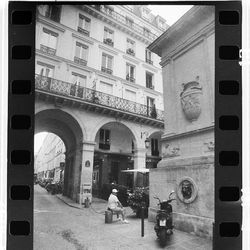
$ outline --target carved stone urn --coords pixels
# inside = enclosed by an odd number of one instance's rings
[[[182,84],[183,88],[183,90],[180,95],[181,103],[183,111],[187,120],[192,121],[190,122],[197,120],[201,113],[201,103],[202,87],[201,87],[199,82],[195,81],[190,81],[192,82],[184,83]]]

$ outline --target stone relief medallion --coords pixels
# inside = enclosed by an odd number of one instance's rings
[[[201,113],[201,103],[202,87],[201,87],[199,82],[195,81],[190,81],[192,82],[184,83],[182,84],[183,88],[183,90],[180,95],[181,103],[183,111],[187,120],[192,121],[190,122],[197,120]]]
[[[167,158],[179,156],[180,154],[180,148],[175,146],[169,145],[171,144],[166,144],[164,148],[163,147],[163,152],[162,154],[163,158]]]
[[[189,177],[185,177],[180,180],[180,181],[177,188],[177,194],[179,199],[183,202],[187,204],[191,203],[196,199],[198,192],[197,186],[196,185],[193,179]]]

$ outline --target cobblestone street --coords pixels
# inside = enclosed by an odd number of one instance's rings
[[[57,197],[52,195],[48,194],[46,190],[35,184],[34,189],[34,250],[94,250],[131,249],[142,250],[160,249],[154,230],[154,224],[145,220],[145,236],[141,238],[141,223],[140,219],[135,218],[131,210],[127,207],[127,217],[130,223],[126,224],[116,221],[111,224],[104,224],[104,212],[107,204],[100,200],[95,201],[89,209],[84,208],[80,209],[70,206]],[[212,249],[212,242],[208,240],[197,237],[175,230],[173,235],[165,249],[170,250],[208,250]]]

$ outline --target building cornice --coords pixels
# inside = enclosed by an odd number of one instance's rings
[[[162,57],[162,50],[163,44],[165,48],[169,44],[167,44],[170,39],[170,36],[173,40],[173,37],[178,37],[178,41],[179,40],[187,34],[187,31],[193,28],[197,25],[198,25],[205,20],[209,18],[214,14],[214,6],[194,6],[188,11],[175,23],[165,32],[152,43],[148,46],[148,49]]]
[[[164,133],[161,138],[161,141],[171,140],[180,138],[180,137],[182,138],[187,136],[194,135],[201,133],[204,133],[209,131],[214,130],[214,125],[210,126],[208,126],[203,128],[189,131],[181,133],[176,134],[170,133],[172,134],[168,134]]]
[[[157,73],[158,73],[158,69],[157,69],[149,64],[145,63],[142,63],[142,66],[149,70],[154,72]]]
[[[124,59],[129,61],[138,65],[140,62],[141,61],[131,56],[124,54],[123,57]]]
[[[59,23],[55,22],[51,20],[48,21],[47,18],[46,18],[40,14],[38,14],[37,21],[43,24],[47,24],[46,25],[55,29],[62,32],[65,32],[66,29]]]
[[[85,66],[83,66],[76,63],[75,62],[68,59],[56,56],[55,55],[53,56],[46,54],[37,49],[36,50],[36,54],[44,58],[52,60],[58,63],[59,62],[64,62],[72,67],[77,68],[80,70],[83,70],[89,72],[89,73],[94,72],[102,76],[107,77],[115,81],[119,81],[124,84],[128,85],[128,86],[144,90],[145,91],[150,91],[152,94],[157,95],[162,97],[163,95],[161,92],[154,90],[149,89],[142,85],[141,85],[134,83],[132,84],[124,79],[117,76],[112,75],[108,74],[105,73],[100,70],[91,67]]]
[[[215,25],[214,21],[210,23],[197,33],[192,36],[187,38],[187,40],[186,40],[180,44],[171,51],[164,56],[161,60],[160,65],[163,67],[171,61],[171,59],[175,59],[177,58],[189,50],[193,47],[200,43],[204,41],[204,39],[213,33],[214,33],[214,25]]]
[[[114,55],[118,55],[118,52],[114,49],[111,47],[105,46],[101,44],[98,45],[99,48],[104,50],[108,52],[109,53],[113,54]]]
[[[75,29],[73,29],[70,27],[60,24],[60,27],[64,27],[63,29],[64,31],[67,29],[72,32],[72,37],[74,37],[92,45],[96,42],[96,44],[97,42],[100,49],[101,45],[104,49],[104,45],[106,49],[111,49],[113,53],[117,53],[116,54],[120,53],[124,55],[126,55],[126,52],[118,49],[114,47],[110,47],[110,48],[103,43],[103,42],[96,39],[92,37],[88,37],[84,36],[79,33],[78,35],[77,32]],[[135,59],[142,63],[142,64],[144,68],[146,64],[145,61],[139,58],[137,58]],[[160,70],[161,68],[154,65],[148,65],[151,67],[156,69],[154,70]],[[50,24],[50,23],[46,18],[39,14],[40,18],[41,16],[43,20],[46,20],[46,23]],[[38,19],[39,22],[42,19]]]
[[[83,41],[84,42],[88,43],[92,45],[95,43],[90,39],[88,37],[84,37],[74,33],[72,33],[72,37],[76,38]]]

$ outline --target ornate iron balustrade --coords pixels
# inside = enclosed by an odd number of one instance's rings
[[[87,65],[87,61],[78,57],[75,56],[74,58],[74,62],[79,64],[85,66]]]
[[[87,36],[89,36],[89,31],[78,26],[77,31]]]
[[[126,53],[130,55],[135,56],[135,53],[133,49],[130,48],[126,50]]]
[[[135,82],[135,78],[131,77],[133,76],[126,75],[126,80],[131,82],[134,83]]]
[[[51,55],[55,55],[56,51],[56,49],[51,48],[47,46],[40,44],[40,50],[45,53]]]
[[[127,21],[126,17],[120,14],[109,7],[104,5],[95,5],[95,9],[111,17],[117,21],[122,23],[129,27],[131,30],[131,28],[138,33],[139,33],[144,36],[145,36],[145,34],[144,27],[141,26],[135,23],[131,26]],[[146,36],[148,36],[146,37],[153,41],[154,40],[157,38],[157,35],[153,34],[150,30]]]
[[[152,65],[153,63],[153,61],[147,58],[146,57],[146,62]]]
[[[107,39],[103,39],[103,43],[113,47],[114,46],[114,42],[109,38],[105,38]]]
[[[164,116],[163,111],[144,105],[131,101],[111,95],[77,85],[59,80],[39,75],[36,75],[35,82],[35,87],[37,90],[41,90],[53,93],[71,97],[79,98],[90,103],[99,104],[104,106],[113,108],[119,110],[132,113],[159,120],[163,121]]]
[[[105,67],[101,67],[101,71],[106,73],[111,74],[113,73],[113,70],[110,69]]]

